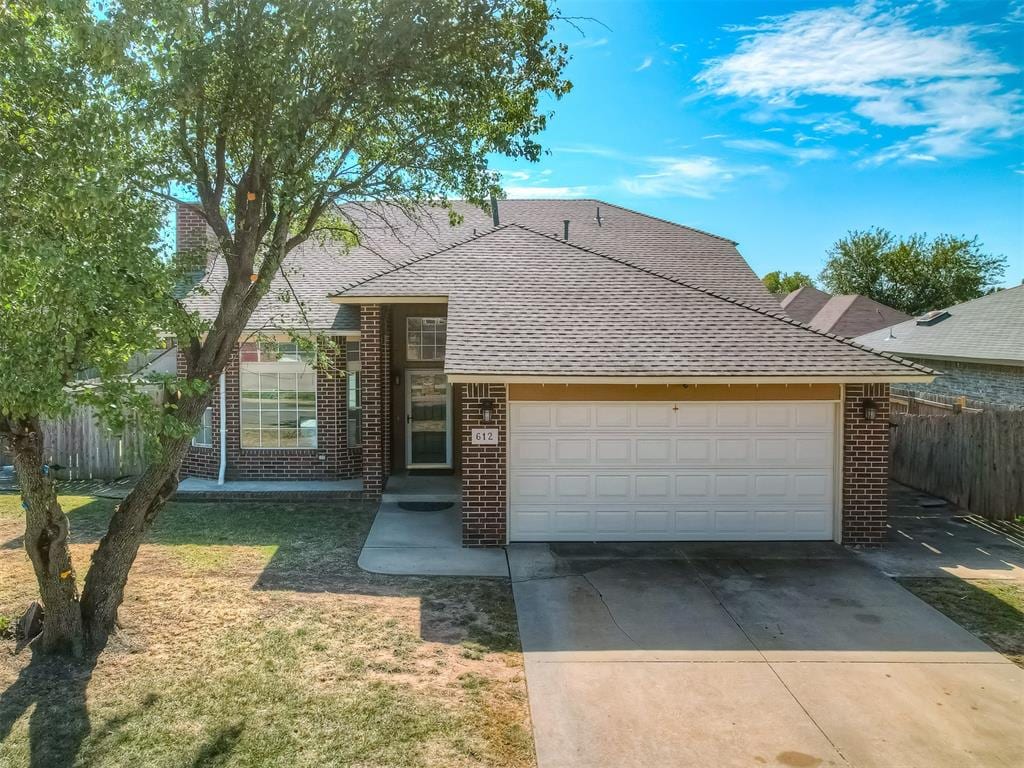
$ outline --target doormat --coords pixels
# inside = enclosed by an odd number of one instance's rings
[[[403,510],[417,512],[434,512],[449,509],[454,506],[454,502],[399,502],[398,507]]]

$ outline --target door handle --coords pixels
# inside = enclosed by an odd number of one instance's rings
[[[406,416],[406,423],[409,424],[411,423],[411,414],[410,414]]]

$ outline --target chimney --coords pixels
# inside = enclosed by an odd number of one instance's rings
[[[569,241],[569,232],[570,220],[566,219],[568,220],[563,220],[564,241]]]
[[[500,225],[500,219],[499,214],[498,201],[495,195],[491,193],[490,202],[493,224],[496,227]]]
[[[178,202],[176,206],[175,219],[175,248],[179,261],[185,270],[191,272],[205,272],[214,253],[214,235],[201,211],[198,203],[192,204]]]

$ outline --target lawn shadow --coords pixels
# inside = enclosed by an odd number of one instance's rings
[[[30,768],[70,768],[91,728],[86,702],[86,690],[96,663],[95,657],[79,661],[34,653],[31,662],[21,670],[16,681],[0,694],[0,742],[6,740],[17,720],[32,707],[29,723]]]

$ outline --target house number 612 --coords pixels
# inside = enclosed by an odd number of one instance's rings
[[[473,428],[471,434],[471,442],[475,445],[497,445],[499,437],[499,430],[495,428]]]

